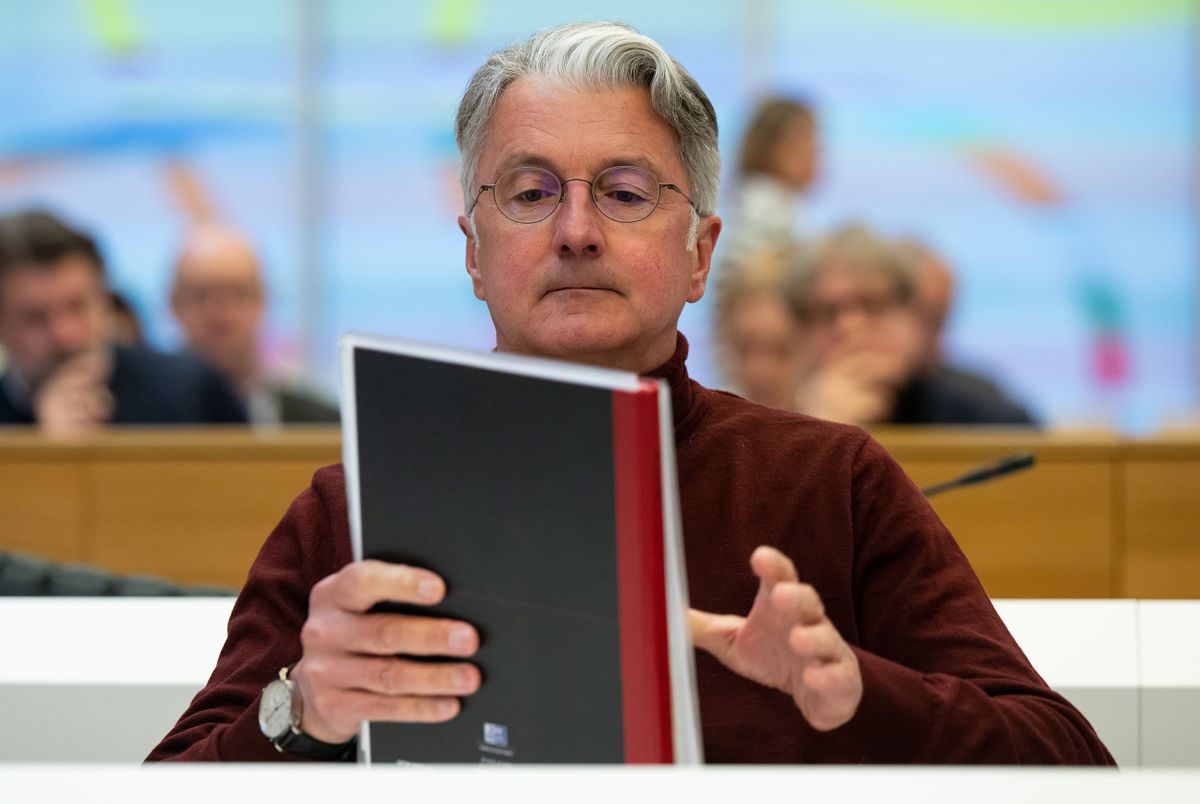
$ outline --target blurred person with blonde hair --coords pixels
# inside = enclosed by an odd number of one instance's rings
[[[933,351],[940,328],[932,331],[930,312],[920,303],[918,266],[904,249],[857,225],[840,229],[803,255],[791,292],[793,311],[800,323],[804,356],[798,403],[799,411],[818,417],[860,425],[883,424],[1034,424],[1032,416],[993,385],[976,381],[975,376],[947,369]]]
[[[786,252],[781,250],[767,250],[747,257],[744,264],[726,272],[715,285],[716,309],[715,330],[718,360],[724,383],[749,401],[784,410],[795,410],[801,370],[801,357],[799,327],[790,307],[788,295],[788,270],[790,262]]]

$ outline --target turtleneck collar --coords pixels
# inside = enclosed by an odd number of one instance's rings
[[[674,425],[678,429],[681,423],[692,409],[694,401],[694,389],[687,372],[686,363],[688,352],[688,343],[683,333],[677,333],[676,349],[671,358],[664,364],[646,374],[649,377],[665,379],[670,389]]]

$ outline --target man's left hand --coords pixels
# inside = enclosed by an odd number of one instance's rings
[[[793,563],[778,550],[765,546],[757,548],[750,559],[750,567],[761,583],[748,617],[712,614],[693,609],[689,611],[689,627],[695,645],[706,650],[734,672],[759,683],[789,694],[810,725],[820,731],[832,730],[848,722],[855,714],[862,699],[862,679],[857,657],[826,615],[821,600],[813,587],[799,582]]]

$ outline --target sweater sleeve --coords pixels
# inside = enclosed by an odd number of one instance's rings
[[[301,658],[300,631],[306,619],[310,588],[322,577],[335,571],[340,564],[334,540],[338,530],[333,519],[344,506],[315,484],[300,495],[265,542],[253,564],[230,617],[226,641],[207,685],[197,694],[179,721],[148,757],[147,761],[172,760],[215,761],[274,761],[299,759],[278,751],[259,731],[257,712],[261,690],[285,667]]]
[[[855,458],[851,482],[855,538],[854,595],[859,645],[855,648],[863,678],[863,698],[856,716],[842,728],[855,731],[868,761],[892,763],[1115,764],[1087,720],[1066,700],[1048,688],[1010,635],[957,544],[919,491],[882,447],[868,438]]]

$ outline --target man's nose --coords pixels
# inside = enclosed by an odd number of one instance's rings
[[[555,229],[553,247],[562,256],[598,256],[604,249],[603,230],[600,213],[591,199],[590,185],[583,181],[573,182],[563,184],[563,199],[553,219]]]

